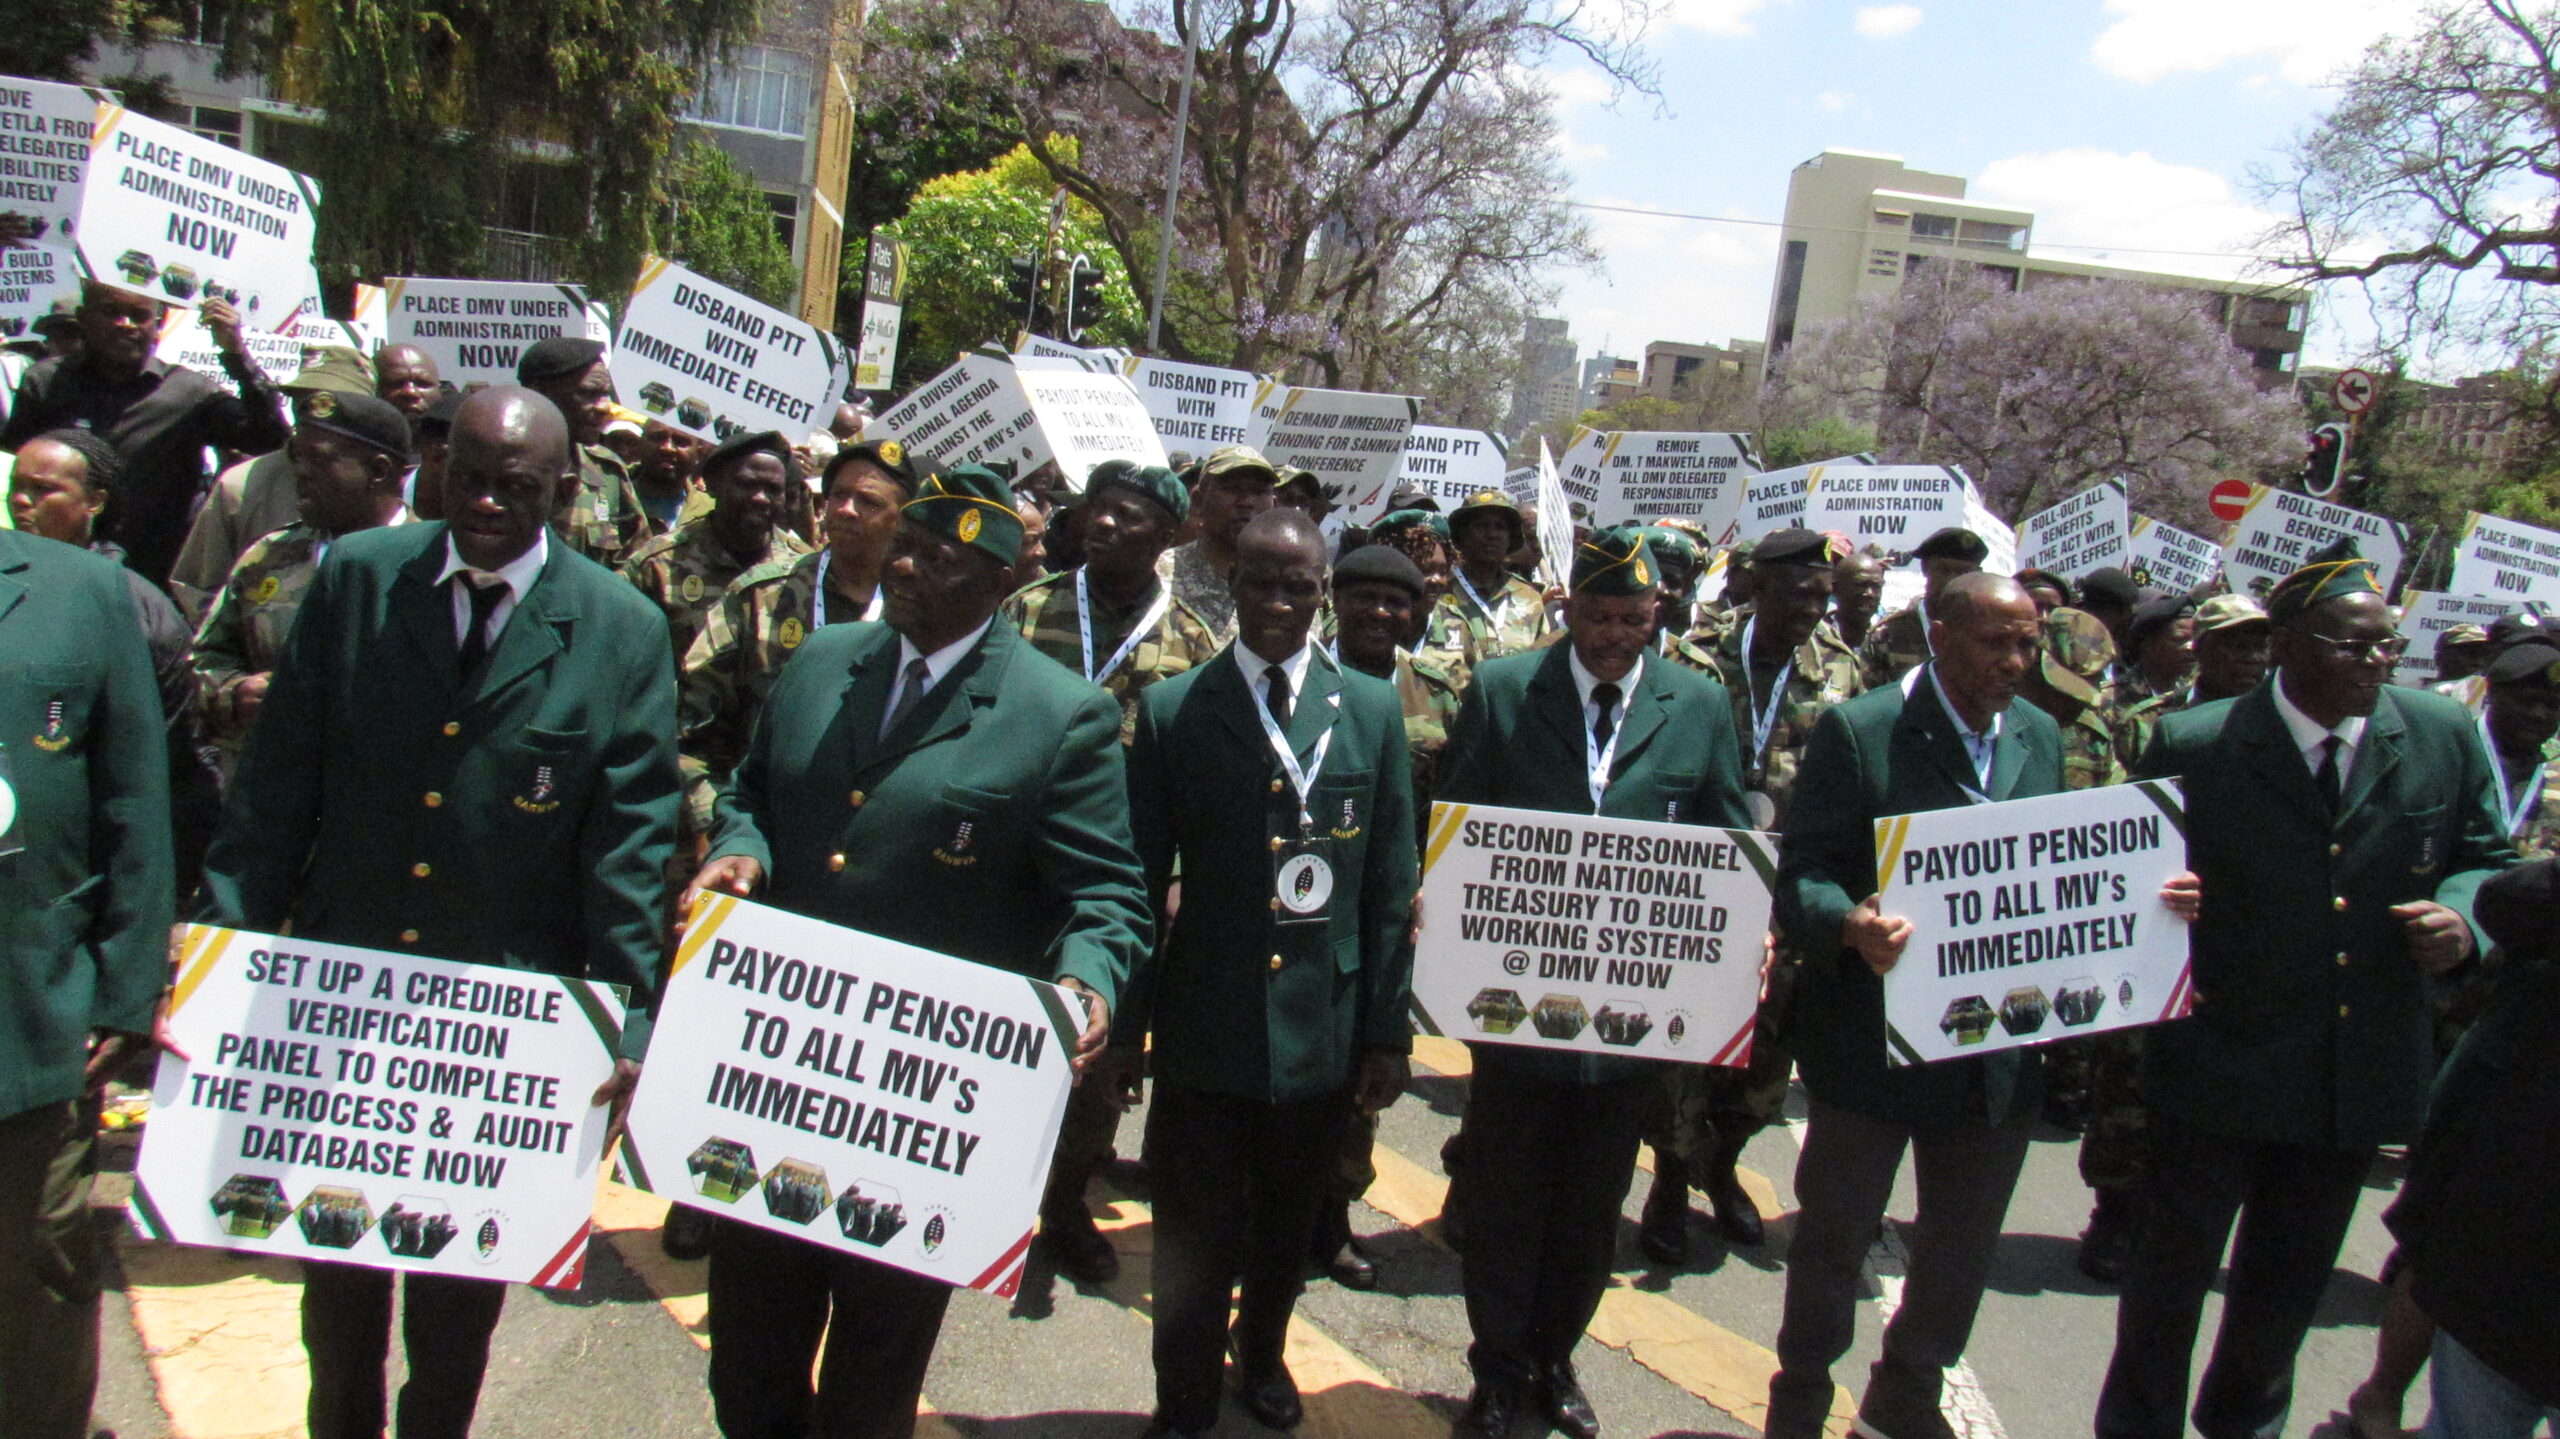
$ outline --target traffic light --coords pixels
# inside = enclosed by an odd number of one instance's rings
[[[1066,339],[1079,340],[1083,332],[1100,318],[1102,311],[1101,291],[1104,283],[1103,273],[1088,262],[1080,262],[1073,268],[1067,311]]]
[[[1030,257],[1015,257],[1009,261],[1008,289],[1009,315],[1024,328],[1037,330],[1037,303],[1040,275],[1037,261]]]
[[[2302,476],[2304,490],[2313,496],[2325,498],[2335,493],[2340,483],[2347,446],[2348,430],[2343,424],[2327,423],[2316,428],[2309,437],[2309,449]]]

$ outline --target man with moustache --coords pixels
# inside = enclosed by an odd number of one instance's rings
[[[787,441],[776,431],[741,433],[705,455],[701,469],[709,511],[642,545],[620,572],[667,615],[676,655],[687,655],[707,616],[746,569],[778,559],[795,560],[808,550],[783,522],[802,493],[795,458]]]

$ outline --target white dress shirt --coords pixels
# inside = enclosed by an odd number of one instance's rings
[[[2353,766],[2367,722],[2364,716],[2349,716],[2333,729],[2324,727],[2293,703],[2280,676],[2273,690],[2278,712],[2310,771],[2316,776],[2321,768],[2323,743],[2333,735],[2341,741],[2338,757],[2338,771],[2342,787]]]
[[[463,562],[448,535],[446,562],[436,581],[439,586],[449,586],[456,639],[458,646],[466,640],[472,616],[472,607],[467,587],[448,585],[455,573],[470,571],[477,574],[494,574],[506,584],[508,593],[499,598],[489,617],[485,639],[493,651],[516,607],[530,591],[548,558],[548,524],[538,528],[533,546],[495,571],[477,571]]]
[[[1560,642],[1568,647],[1569,666],[1581,703],[1583,727],[1586,734],[1590,734],[1599,714],[1598,706],[1593,699],[1594,688],[1603,683],[1613,683],[1619,690],[1618,701],[1612,712],[1612,733],[1614,737],[1616,723],[1623,718],[1628,697],[1642,676],[1645,658],[1640,652],[1635,663],[1625,675],[1614,681],[1602,681],[1585,666],[1568,638]]]
[[[1303,645],[1287,659],[1275,660],[1259,655],[1240,638],[1233,645],[1233,659],[1246,678],[1250,692],[1256,704],[1268,707],[1269,670],[1276,662],[1290,684],[1291,714],[1295,714],[1295,705],[1304,694],[1313,654],[1312,645]]]
[[[1965,746],[1978,779],[1980,793],[1987,797],[1991,788],[1998,740],[2005,716],[1995,713],[1987,729],[1979,731],[1970,728],[1947,694],[1933,663],[1926,666],[1934,693]]]
[[[927,695],[981,639],[993,623],[993,616],[967,634],[929,654],[920,654],[913,642],[901,635],[899,649],[899,663],[884,713],[884,733],[889,717],[896,715],[905,689],[908,669],[919,657],[923,660],[926,672],[924,690]]]

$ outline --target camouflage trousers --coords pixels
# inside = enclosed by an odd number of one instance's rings
[[[2137,1186],[2145,1173],[2148,1115],[2140,1088],[2143,1042],[2141,1028],[2109,1031],[2074,1041],[2086,1050],[2089,1123],[2081,1143],[2078,1160],[2082,1181],[2095,1190],[2129,1190]]]
[[[1748,1064],[1738,1067],[1678,1063],[1661,1065],[1663,1094],[1644,1139],[1659,1154],[1668,1154],[1698,1169],[1708,1163],[1720,1140],[1743,1140],[1782,1117],[1794,1057],[1785,1032],[1798,967],[1793,958],[1782,953],[1769,974],[1768,991],[1760,1003]]]

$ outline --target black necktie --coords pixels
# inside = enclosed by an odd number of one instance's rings
[[[1617,685],[1604,682],[1595,686],[1592,692],[1592,701],[1597,711],[1592,726],[1593,742],[1604,750],[1608,745],[1614,729],[1615,713],[1622,693]]]
[[[2333,734],[2322,741],[2322,760],[2316,771],[2315,780],[2331,817],[2337,816],[2342,804],[2342,778],[2340,756],[2344,743],[2341,737]]]
[[[1275,664],[1267,667],[1265,703],[1277,727],[1285,733],[1290,720],[1292,695],[1288,674],[1282,666]]]
[[[921,706],[931,682],[930,672],[926,660],[920,656],[905,666],[903,686],[897,701],[888,715],[881,732],[883,738],[894,732]]]
[[[459,672],[465,679],[474,674],[486,660],[490,647],[488,631],[496,608],[510,590],[504,581],[492,576],[481,576],[469,571],[458,571],[454,582],[463,587],[470,603],[470,617],[459,647]]]

